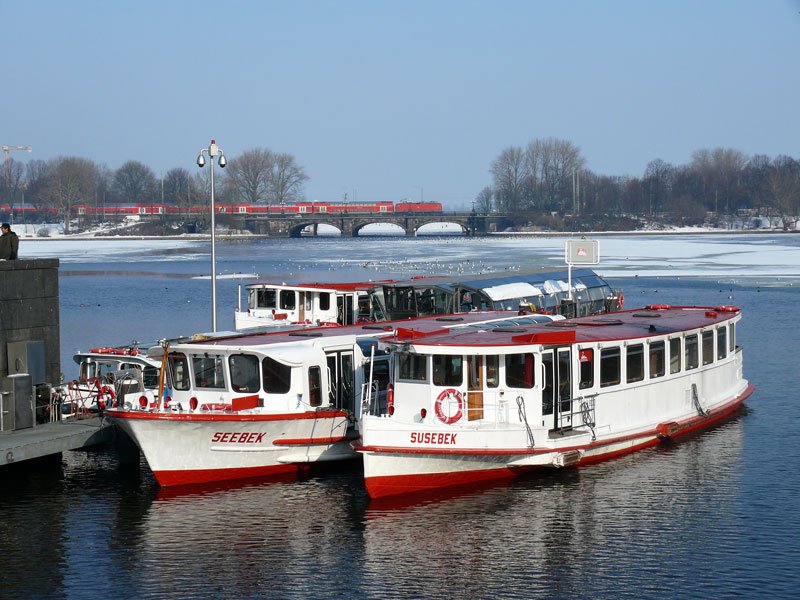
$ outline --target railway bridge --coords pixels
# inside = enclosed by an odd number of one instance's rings
[[[459,225],[465,235],[478,236],[497,231],[501,231],[510,225],[506,215],[496,214],[489,215],[472,212],[445,212],[409,214],[398,213],[376,214],[349,214],[345,213],[331,214],[324,213],[272,215],[218,215],[217,220],[235,228],[248,230],[254,233],[276,237],[300,238],[303,232],[316,234],[319,225],[329,225],[339,229],[343,237],[358,237],[360,232],[365,226],[373,224],[392,224],[401,227],[407,236],[415,236],[420,228],[431,223],[453,223]]]

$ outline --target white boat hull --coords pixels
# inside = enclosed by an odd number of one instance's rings
[[[390,418],[366,417],[364,444],[357,449],[363,454],[365,483],[369,496],[374,498],[429,491],[445,487],[460,486],[514,477],[529,470],[546,467],[553,468],[585,465],[616,457],[711,426],[736,412],[755,388],[744,382],[732,395],[710,407],[705,415],[690,412],[633,430],[593,436],[590,431],[574,431],[567,435],[548,438],[529,448],[524,443],[526,432],[522,427],[459,429],[444,433],[453,443],[440,436],[442,429],[429,431],[437,441],[412,447],[407,442],[420,427],[397,427]],[[380,445],[371,445],[371,440],[380,441]]]
[[[357,456],[350,445],[351,439],[348,435],[348,418],[339,410],[284,414],[179,413],[110,410],[105,413],[130,436],[142,451],[158,483],[163,486],[183,485],[295,472],[311,463],[350,459]]]

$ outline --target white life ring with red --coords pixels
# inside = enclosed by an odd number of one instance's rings
[[[463,397],[460,391],[452,388],[449,388],[442,391],[436,399],[434,408],[437,418],[445,424],[454,424],[462,418],[463,414]],[[450,412],[454,402],[456,406],[455,412]],[[447,412],[442,405],[447,401]]]
[[[98,405],[102,408],[113,407],[115,399],[115,392],[110,386],[104,386],[99,389],[98,395]]]

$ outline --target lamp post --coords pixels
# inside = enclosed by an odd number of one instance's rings
[[[214,170],[214,159],[219,156],[218,163],[221,168],[226,167],[226,161],[223,150],[217,146],[216,142],[212,139],[209,147],[201,149],[197,159],[197,164],[201,169],[205,164],[205,154],[209,155],[210,161],[211,212],[211,271],[212,293],[212,332],[217,333],[216,289],[216,260],[215,237],[215,193]]]

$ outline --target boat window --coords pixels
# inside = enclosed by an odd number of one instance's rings
[[[698,367],[699,364],[698,359],[698,336],[695,334],[691,335],[687,335],[685,339],[685,356],[686,370],[694,369]]]
[[[735,324],[730,322],[729,329],[729,341],[728,346],[729,352],[735,352]]]
[[[600,350],[600,387],[606,387],[616,385],[620,383],[621,379],[621,355],[619,347],[612,347],[608,348],[604,348]]]
[[[143,383],[145,388],[153,388],[158,387],[159,383],[159,369],[153,366],[145,366],[143,370]]]
[[[702,333],[702,355],[703,365],[707,365],[713,363],[714,357],[714,334],[713,330],[709,330]]]
[[[681,369],[681,342],[680,338],[673,338],[669,340],[670,352],[670,374],[680,373]]]
[[[580,376],[579,383],[579,389],[586,389],[594,386],[594,353],[592,349],[580,349],[579,352]]]
[[[296,296],[295,291],[291,290],[282,290],[280,293],[280,308],[286,310],[294,310],[296,307]]]
[[[177,390],[190,390],[190,382],[188,362],[187,357],[183,354],[177,353],[175,354],[170,354],[168,360],[170,373],[171,373],[173,388]]]
[[[220,356],[204,356],[192,356],[192,363],[195,385],[200,388],[225,389],[225,384],[223,370],[223,358]]]
[[[390,364],[388,360],[374,360],[372,368],[372,380],[377,382],[377,390],[382,391],[386,390],[390,381],[390,370],[389,366]],[[369,366],[365,367],[367,376],[369,376]]]
[[[439,386],[460,386],[463,381],[463,358],[459,355],[433,355],[433,384]]]
[[[656,342],[651,342],[649,346],[649,374],[650,378],[657,378],[665,375],[665,341],[658,341]]]
[[[263,388],[266,393],[283,394],[288,393],[291,385],[291,368],[287,365],[280,363],[270,357],[265,357],[262,362],[263,376]]]
[[[79,373],[79,380],[85,381],[91,378],[95,377],[96,369],[96,363],[92,362],[84,362],[80,364]]]
[[[719,360],[724,359],[727,355],[727,342],[726,338],[727,328],[726,326],[722,326],[717,329],[717,359]]]
[[[644,380],[644,348],[643,344],[637,344],[626,347],[626,381],[630,383]]]
[[[231,387],[234,392],[249,392],[251,393],[260,391],[259,376],[259,361],[257,356],[249,354],[235,354],[228,357],[231,380]]]
[[[530,353],[512,354],[505,356],[505,373],[506,385],[513,388],[528,389],[533,388],[535,383],[534,370],[534,356]]]
[[[486,361],[486,388],[497,388],[499,384],[499,355],[489,355],[485,357]]]
[[[321,406],[322,400],[321,370],[319,366],[313,366],[308,368],[309,390],[309,404],[314,407]]]
[[[362,319],[366,320],[370,320],[371,314],[371,304],[369,296],[363,295],[357,297],[358,309],[358,320],[361,321]]]
[[[272,289],[258,289],[258,297],[257,308],[276,308],[276,291]]]
[[[398,379],[408,381],[427,381],[427,355],[423,355],[407,353],[398,353]]]
[[[331,303],[331,294],[324,292],[319,294],[319,306],[320,310],[326,311],[330,309]]]

